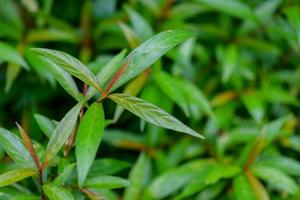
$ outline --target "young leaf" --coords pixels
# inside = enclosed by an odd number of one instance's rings
[[[124,61],[123,64],[128,63],[124,71],[121,75],[120,79],[113,85],[110,91],[113,91],[119,87],[139,74],[151,65],[163,55],[170,50],[191,36],[190,32],[179,30],[170,30],[158,34],[154,36],[142,44],[130,53]]]
[[[55,129],[48,143],[45,154],[45,162],[49,161],[54,157],[64,144],[75,127],[78,116],[83,103],[79,103],[71,109],[64,117],[59,123],[58,125]]]
[[[23,168],[25,169],[18,169],[10,171],[0,175],[0,187],[6,186],[26,178],[37,174],[37,171],[33,169],[27,169]]]
[[[103,135],[105,124],[104,112],[102,105],[95,102],[90,106],[85,114],[82,119],[79,126],[76,139],[76,155],[77,165],[78,181],[79,187],[82,187],[85,180],[87,176],[89,170],[94,160]]]
[[[64,169],[62,173],[57,176],[53,182],[54,184],[59,185],[64,185],[65,182],[72,172],[74,168],[77,165],[74,163],[72,163],[64,167]]]
[[[50,138],[56,126],[54,122],[48,118],[44,116],[39,114],[35,114],[34,117],[39,127],[45,135],[49,138]]]
[[[256,200],[256,197],[254,192],[246,176],[242,174],[238,176],[234,179],[234,190],[235,196],[237,200]]]
[[[129,185],[129,181],[125,179],[113,176],[96,176],[98,177],[88,178],[86,181],[84,185],[84,186],[88,188],[101,189],[113,189],[125,187]]]
[[[150,103],[136,97],[131,96],[126,94],[120,94],[116,93],[116,94],[109,95],[110,100],[111,99],[119,105],[148,122],[158,126],[180,132],[186,133],[193,136],[204,139],[204,137],[188,127],[178,120],[166,112],[162,110],[158,107]]]
[[[19,65],[23,67],[28,70],[29,68],[27,64],[18,51],[8,44],[3,42],[0,42],[0,62],[5,61]]]
[[[50,199],[48,200],[74,200],[73,196],[72,195],[68,190],[61,186],[58,186],[54,184],[45,184],[47,185],[43,185],[43,190],[48,198]]]
[[[5,150],[12,159],[17,163],[26,168],[35,168],[34,162],[28,151],[24,145],[20,138],[15,135],[7,130],[0,128],[0,142]]]
[[[69,73],[86,83],[96,88],[96,89],[100,89],[99,84],[98,86],[97,80],[94,74],[84,65],[78,60],[72,56],[66,53],[60,51],[41,48],[32,48],[31,50],[43,56],[47,59],[59,66],[65,70]]]
[[[104,87],[105,85],[108,81],[119,68],[121,65],[121,63],[124,58],[126,54],[127,50],[125,49],[118,54],[102,68],[96,77],[100,87]],[[90,86],[86,94],[86,99],[88,100],[96,93],[96,89]]]

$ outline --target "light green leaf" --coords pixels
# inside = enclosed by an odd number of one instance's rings
[[[164,54],[188,38],[192,36],[190,32],[179,30],[170,30],[158,34],[154,36],[142,44],[130,53],[124,61],[124,65],[127,66],[124,73],[122,74],[120,78],[112,88],[111,91],[113,91],[142,72],[149,67]]]
[[[119,105],[123,107],[134,114],[148,122],[158,126],[180,132],[186,133],[193,136],[204,139],[204,137],[185,125],[181,122],[169,114],[158,107],[150,103],[136,97],[131,96],[126,94],[120,94],[116,93],[116,94],[109,95],[109,98],[116,102]]]
[[[246,4],[240,1],[236,0],[225,0],[227,1],[219,0],[196,0],[203,5],[207,6],[209,8],[234,16],[239,18],[246,19],[257,20],[251,8]]]
[[[50,161],[58,152],[64,144],[75,127],[76,123],[80,110],[82,107],[82,103],[79,103],[71,109],[64,117],[59,123],[57,127],[55,128],[51,137],[48,143],[45,154],[45,161]]]
[[[124,58],[126,54],[127,50],[123,50],[118,54],[103,67],[97,75],[96,77],[98,82],[100,86],[104,88],[105,84],[111,79],[114,73],[118,70],[121,65],[121,63]],[[86,94],[86,98],[88,101],[91,97],[95,95],[96,91],[96,89],[90,86]]]
[[[163,92],[173,101],[182,109],[187,116],[191,115],[190,114],[189,109],[189,105],[187,99],[184,94],[182,90],[180,90],[177,82],[175,78],[174,78],[170,75],[162,71],[158,71],[154,73],[154,79],[156,83]]]
[[[265,106],[264,102],[260,93],[256,91],[252,91],[254,92],[250,92],[242,96],[242,100],[244,104],[248,111],[256,122],[259,123],[261,122],[264,116],[265,110]]]
[[[139,198],[142,190],[144,186],[145,178],[147,176],[147,172],[146,170],[149,164],[149,160],[147,156],[143,153],[141,153],[138,159],[130,172],[129,177],[130,184],[125,190],[124,196],[124,200],[137,200],[141,199]]]
[[[48,200],[74,200],[74,199],[71,193],[65,188],[61,186],[58,186],[54,184],[45,184],[47,185],[43,185],[43,190],[48,198],[50,199]]]
[[[79,126],[76,138],[76,155],[77,165],[78,181],[79,187],[82,187],[85,180],[87,176],[89,170],[94,160],[99,146],[102,139],[105,125],[105,121],[103,108],[101,104],[95,102],[90,106],[85,114],[82,119]]]
[[[58,41],[74,43],[78,43],[80,40],[80,39],[79,35],[74,32],[64,30],[60,29],[50,28],[48,29],[39,29],[30,31],[27,36],[27,41],[31,43],[34,42],[41,42]]]
[[[114,174],[127,168],[131,166],[130,165],[128,162],[111,158],[102,158],[104,159],[99,159],[94,161],[91,167],[88,175],[91,177],[95,176],[104,175],[109,175]]]
[[[32,48],[31,50],[43,56],[47,59],[54,63],[65,70],[69,73],[86,83],[90,85],[91,85],[97,89],[99,89],[99,84],[98,86],[97,80],[94,74],[84,65],[77,59],[70,55],[66,53],[60,51],[42,48]]]
[[[296,31],[298,40],[298,44],[300,44],[300,7],[294,6],[296,7],[291,7],[285,10],[285,12],[287,16],[289,21],[292,26]]]
[[[48,138],[50,138],[56,126],[54,122],[48,118],[44,116],[39,114],[35,114],[34,117],[39,127]]]
[[[122,30],[123,33],[128,43],[131,48],[136,48],[140,43],[139,37],[136,34],[129,26],[122,22],[119,22],[118,24]]]
[[[19,74],[20,74],[21,68],[19,64],[11,63],[10,62],[7,66],[6,74],[5,87],[5,92],[9,92],[10,89],[13,83]]]
[[[279,190],[284,191],[290,194],[294,194],[298,192],[299,191],[297,183],[293,180],[293,178],[287,175],[278,169],[276,168],[260,165],[256,165],[252,167],[252,170],[254,174],[268,183],[275,188]]]
[[[34,162],[27,149],[24,145],[21,139],[14,134],[9,131],[2,128],[0,128],[0,142],[7,153],[14,161],[23,167],[28,168],[35,168]]]
[[[88,188],[101,189],[113,189],[125,187],[129,185],[129,181],[125,179],[113,176],[96,176],[98,177],[88,178],[86,181],[84,185],[84,186]]]
[[[16,64],[21,66],[28,70],[29,68],[27,64],[18,51],[13,47],[6,43],[2,42],[0,42],[0,62],[6,61],[7,62]]]
[[[19,181],[26,178],[37,174],[37,171],[33,169],[15,169],[17,170],[13,170],[0,175],[0,187],[6,186]]]
[[[144,18],[144,17],[134,10],[128,6],[124,6],[125,9],[128,14],[133,28],[135,32],[139,37],[139,38],[143,40],[143,41],[149,38],[154,35],[154,33],[151,26],[149,24]]]
[[[234,188],[234,192],[236,199],[237,200],[256,200],[256,197],[254,192],[246,176],[242,174],[241,174],[234,179],[233,184]]]
[[[72,172],[74,168],[76,165],[75,163],[71,163],[64,167],[63,172],[57,176],[53,182],[54,184],[59,185],[64,185],[65,182],[68,178]]]

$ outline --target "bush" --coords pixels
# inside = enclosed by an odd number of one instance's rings
[[[300,199],[299,184],[300,164],[297,160],[300,149],[299,123],[299,95],[300,11],[299,2],[295,0],[242,1],[236,0],[196,0],[184,1],[160,0],[146,1],[88,0],[80,1],[26,0],[22,1],[0,0],[0,45],[0,84],[0,162],[0,199],[31,200],[107,199],[111,200],[192,199],[202,200],[217,199],[258,200],[279,199]]]

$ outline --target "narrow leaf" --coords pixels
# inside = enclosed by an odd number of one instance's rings
[[[76,123],[80,110],[82,106],[82,103],[79,103],[71,109],[63,118],[55,129],[50,139],[46,149],[45,156],[45,160],[46,162],[51,160],[58,152],[64,144],[75,127]]]
[[[158,107],[150,103],[136,97],[131,96],[126,94],[120,94],[116,93],[116,94],[109,95],[109,98],[116,102],[119,105],[123,107],[134,114],[148,122],[158,126],[180,132],[186,133],[193,136],[204,139],[202,138],[205,138],[199,134],[185,125],[181,122],[169,114]]]
[[[84,185],[84,186],[88,188],[101,189],[113,189],[125,187],[129,185],[129,181],[125,179],[113,176],[98,176],[96,177],[95,177],[87,179]]]
[[[111,91],[113,91],[142,72],[143,71],[150,66],[163,55],[170,50],[191,36],[190,32],[178,30],[170,30],[158,34],[154,36],[142,44],[130,53],[124,61],[123,63],[128,63],[128,64],[125,70],[122,74],[120,78],[112,88]]]
[[[32,48],[31,50],[39,54],[44,56],[47,59],[59,66],[65,70],[69,73],[86,83],[90,85],[91,85],[97,89],[99,89],[99,86],[96,79],[95,75],[84,65],[78,60],[72,56],[66,53],[60,51],[41,48]]]
[[[93,103],[88,109],[81,121],[78,130],[76,140],[76,155],[77,165],[78,181],[79,187],[82,187],[85,180],[87,176],[89,170],[94,160],[103,135],[105,124],[104,112],[102,105],[103,104]]]
[[[6,186],[19,181],[26,178],[37,174],[37,171],[33,169],[15,169],[17,170],[13,170],[0,175],[0,187]]]
[[[238,176],[234,179],[234,190],[235,196],[237,200],[256,200],[256,197],[254,192],[246,176],[242,174]]]
[[[39,114],[35,114],[34,117],[38,125],[44,134],[49,138],[50,138],[56,126],[54,122],[48,118],[44,116]]]
[[[58,186],[54,184],[47,184],[43,186],[43,190],[48,198],[50,199],[48,200],[74,200],[73,196],[72,195],[68,190],[61,186]]]
[[[53,182],[54,184],[59,185],[64,185],[65,182],[68,178],[72,172],[74,168],[77,165],[74,163],[72,163],[64,167],[64,169],[62,173],[57,176]]]
[[[28,70],[29,68],[27,64],[18,51],[13,47],[6,43],[2,42],[0,42],[0,62],[5,61],[19,65],[23,67]]]
[[[17,163],[22,166],[26,168],[35,168],[34,162],[28,151],[24,145],[20,138],[15,135],[7,130],[0,128],[0,141],[3,147],[10,157]]]

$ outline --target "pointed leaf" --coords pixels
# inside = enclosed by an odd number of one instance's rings
[[[26,168],[28,167],[31,168],[35,168],[34,162],[28,151],[24,145],[20,138],[15,135],[7,130],[0,128],[0,142],[5,150],[12,159],[17,163],[22,166]]]
[[[92,176],[105,175],[109,175],[114,174],[125,169],[130,167],[130,165],[128,162],[111,158],[102,158],[104,159],[99,159],[94,161],[89,172],[89,176],[92,177]]]
[[[59,185],[64,185],[65,182],[72,172],[74,168],[77,165],[74,163],[72,163],[64,167],[64,169],[62,173],[57,176],[53,182],[54,184]]]
[[[31,50],[39,54],[44,56],[46,60],[47,59],[59,66],[65,70],[69,73],[86,83],[98,89],[100,89],[99,88],[95,75],[84,65],[78,60],[72,56],[66,53],[60,51],[42,48],[32,48]]]
[[[234,190],[235,196],[237,200],[256,200],[256,197],[254,192],[246,176],[242,174],[235,178],[233,184],[234,182]]]
[[[101,189],[113,189],[125,187],[129,185],[129,181],[125,179],[113,176],[96,176],[98,177],[88,178],[86,181],[84,185],[84,186],[88,188]]]
[[[89,170],[94,160],[103,135],[105,124],[104,112],[102,105],[95,102],[90,106],[85,114],[82,119],[79,126],[76,139],[76,155],[77,165],[78,181],[79,187],[82,187],[85,180],[87,176]]]
[[[0,42],[0,62],[6,61],[12,63],[19,65],[23,67],[28,70],[29,68],[27,64],[18,51],[14,48],[8,44],[3,42]]]
[[[109,95],[109,98],[116,102],[119,105],[123,107],[134,114],[148,122],[158,126],[180,132],[186,133],[193,136],[200,138],[205,138],[199,134],[185,125],[181,122],[169,114],[158,107],[150,103],[136,97],[131,96],[126,94],[120,94],[116,93],[116,94]]]
[[[130,53],[124,61],[123,64],[128,63],[124,73],[122,73],[120,78],[112,88],[110,91],[112,91],[116,89],[142,72],[151,65],[163,55],[170,50],[191,36],[190,32],[179,30],[170,30],[158,34],[154,36],[142,44]]]
[[[17,170],[13,170],[0,175],[0,187],[6,186],[26,178],[37,174],[37,171],[33,169],[15,169]]]
[[[58,152],[64,144],[75,127],[76,123],[80,110],[82,106],[82,103],[79,103],[71,109],[64,117],[59,123],[58,125],[55,129],[48,143],[45,154],[45,161],[50,161]]]
[[[47,184],[43,186],[43,190],[48,198],[50,199],[48,200],[74,200],[74,199],[71,193],[65,188],[61,186],[58,186],[54,184]]]
[[[48,118],[44,116],[39,114],[35,114],[34,117],[39,127],[45,135],[49,138],[50,138],[56,126],[54,122]]]

